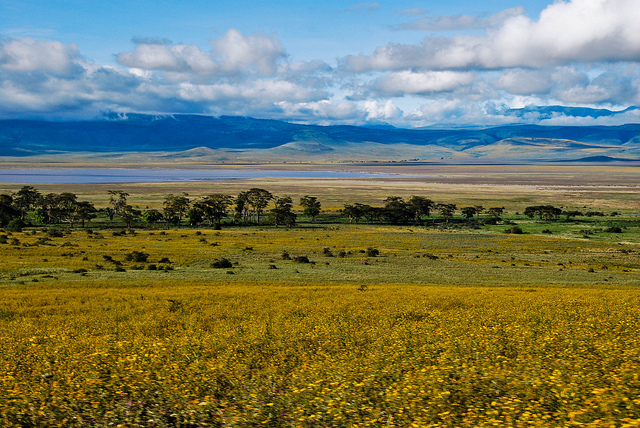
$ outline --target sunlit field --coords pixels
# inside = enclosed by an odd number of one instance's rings
[[[82,226],[29,227],[20,232],[0,231],[0,427],[92,426],[148,427],[351,426],[397,427],[574,426],[640,427],[640,221],[634,183],[618,183],[618,192],[599,186],[579,195],[562,186],[537,193],[535,184],[512,186],[503,183],[480,185],[392,181],[376,188],[364,181],[328,181],[311,182],[277,181],[260,185],[278,194],[318,195],[325,210],[315,223],[301,216],[296,227],[222,225],[220,229],[137,224],[129,231],[121,221],[98,218]],[[424,195],[463,206],[478,201],[506,208],[502,221],[495,225],[445,224],[434,215],[422,225],[394,225],[340,220],[338,209],[351,202],[381,204],[385,196]],[[231,196],[258,183],[241,181],[230,183],[186,183],[173,188],[165,184],[113,186],[130,192],[130,201],[140,207],[161,207],[164,193],[186,191],[191,196],[227,190]],[[522,215],[525,205],[560,202],[566,193],[566,206],[606,211],[604,217],[548,222]],[[98,205],[108,203],[105,186],[69,188]],[[47,185],[41,192],[64,191],[64,185]],[[504,233],[515,224],[523,234]],[[607,232],[610,226],[620,226],[620,232]]]

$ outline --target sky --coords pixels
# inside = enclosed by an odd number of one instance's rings
[[[640,105],[640,0],[473,0],[422,1],[406,0],[365,2],[325,1],[256,1],[94,0],[2,0],[0,7],[0,118],[84,119],[101,117],[105,112],[163,114],[238,115],[316,124],[389,125],[411,128],[442,124],[460,126],[529,123],[548,125],[612,125],[640,122],[640,109],[622,110]],[[577,115],[567,108],[544,114],[531,106],[584,107],[617,111],[615,115]]]

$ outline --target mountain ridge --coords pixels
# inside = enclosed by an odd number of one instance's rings
[[[409,129],[389,127],[362,127],[347,125],[326,126],[297,124],[277,120],[230,116],[217,117],[193,115],[180,115],[108,114],[97,120],[54,122],[35,120],[0,120],[0,158],[34,158],[79,153],[107,154],[162,153],[169,157],[171,153],[180,153],[183,158],[200,158],[213,161],[238,159],[244,161],[264,158],[274,160],[281,156],[283,161],[307,158],[311,161],[350,159],[354,161],[380,159],[391,160],[500,159],[523,160],[536,159],[544,161],[573,160],[598,156],[634,161],[640,160],[640,123],[615,126],[572,126],[504,125],[495,127],[442,129],[436,128]]]

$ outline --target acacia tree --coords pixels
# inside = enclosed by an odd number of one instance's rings
[[[413,210],[409,208],[408,204],[404,200],[402,197],[395,196],[385,198],[385,206],[383,212],[384,217],[386,217],[388,221],[394,224],[406,223],[410,219],[414,216]]]
[[[235,208],[234,221],[241,219],[243,223],[247,223],[246,222],[248,218],[249,208],[247,201],[247,192],[240,192],[235,199]]]
[[[453,216],[457,208],[458,207],[454,204],[443,204],[441,203],[436,205],[436,208],[447,224],[449,222]]]
[[[209,222],[209,225],[213,226],[214,222],[219,225],[224,217],[227,215],[227,210],[233,203],[233,199],[231,196],[222,194],[211,194],[193,204],[195,208],[196,206],[202,210],[204,218]]]
[[[489,209],[488,207],[487,213],[493,217],[497,220],[501,220],[501,216],[504,212],[504,207],[490,207]]]
[[[24,221],[26,214],[29,210],[35,209],[37,203],[41,195],[34,187],[30,186],[23,186],[13,197],[13,202],[16,207],[21,213],[21,217]]]
[[[416,223],[420,223],[422,216],[429,216],[431,211],[435,206],[434,202],[426,197],[418,196],[412,196],[407,202],[408,207],[413,211],[414,218]]]
[[[295,226],[296,218],[296,214],[292,210],[293,206],[291,197],[286,196],[276,198],[275,203],[274,201],[275,207],[271,211],[274,221],[276,228],[280,224],[285,224],[289,227]]]
[[[321,204],[316,197],[306,195],[300,199],[300,204],[304,209],[303,214],[311,218],[312,221],[315,221],[316,216],[320,213],[321,209]]]
[[[127,205],[127,198],[129,194],[123,191],[119,190],[108,190],[109,198],[109,202],[113,207],[112,209],[108,209],[107,212],[110,220],[112,220],[116,214],[120,214],[121,210]]]
[[[475,216],[476,216],[477,212],[476,208],[474,207],[463,207],[461,210],[462,214],[469,220]]]
[[[12,220],[16,218],[20,218],[20,211],[15,208],[13,198],[12,196],[5,194],[0,194],[0,226],[5,226]]]
[[[269,203],[274,197],[270,192],[264,189],[257,188],[253,188],[246,192],[246,203],[251,207],[256,219],[256,223],[259,224],[260,222],[260,217]]]
[[[169,223],[173,223],[179,226],[181,223],[182,219],[188,211],[190,204],[189,199],[185,196],[178,196],[170,194],[165,197],[163,212],[164,210],[164,216],[167,222],[167,226]]]
[[[128,230],[131,230],[132,222],[141,216],[141,212],[130,205],[126,204],[120,208],[119,213],[120,217],[124,220]]]
[[[81,222],[83,229],[85,226],[85,222],[93,219],[97,217],[96,213],[97,211],[93,204],[87,201],[80,201],[76,203],[76,210],[75,214],[77,219]]]

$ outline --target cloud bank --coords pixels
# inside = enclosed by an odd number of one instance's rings
[[[243,115],[315,123],[389,123],[399,126],[424,126],[436,123],[476,124],[539,123],[613,124],[639,120],[635,110],[608,116],[572,116],[569,109],[556,111],[554,117],[536,115],[534,109],[527,115],[514,115],[506,112],[532,105],[580,106],[618,110],[640,104],[640,3],[636,0],[576,0],[555,2],[547,6],[536,19],[528,17],[520,6],[489,16],[428,16],[426,10],[406,9],[394,15],[408,21],[392,26],[397,31],[425,32],[423,40],[416,44],[389,43],[370,52],[348,55],[331,64],[321,58],[303,62],[290,57],[277,34],[243,33],[233,28],[204,47],[193,44],[176,44],[163,37],[134,36],[131,51],[114,53],[118,66],[94,64],[73,44],[27,38],[0,38],[0,117],[93,117],[104,111]],[[377,3],[359,3],[345,12],[375,12],[381,6]]]

